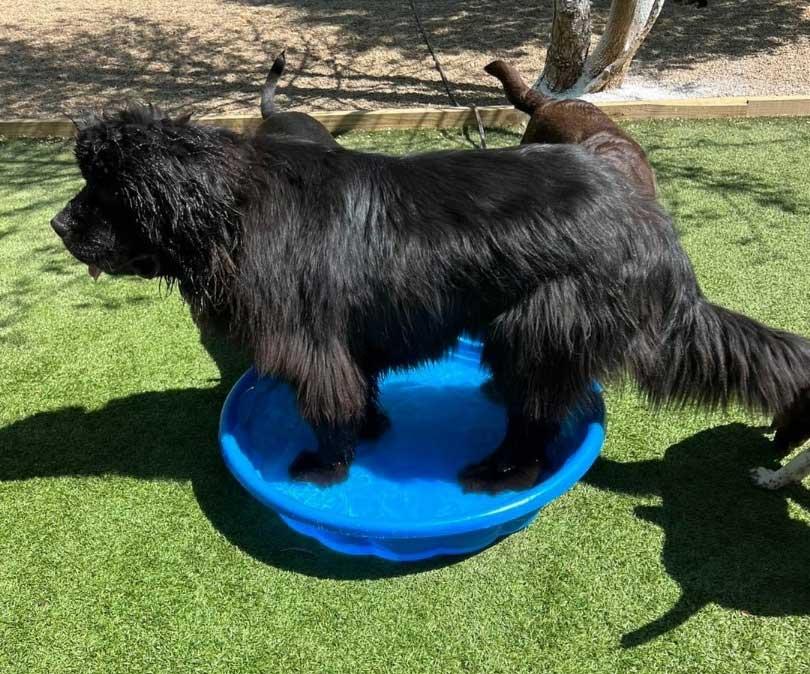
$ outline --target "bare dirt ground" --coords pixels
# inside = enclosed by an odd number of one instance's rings
[[[407,2],[380,0],[71,0],[4,0],[0,13],[0,118],[57,116],[129,97],[150,101],[171,109],[190,109],[198,113],[256,113],[258,89],[273,54],[287,46],[289,69],[279,101],[287,109],[358,109],[449,105],[437,73],[418,33]],[[620,97],[650,97],[810,93],[810,2],[803,0],[710,0],[707,10],[669,1],[637,58]],[[482,67],[495,56],[513,60],[530,79],[540,72],[550,29],[552,1],[420,0],[418,7],[448,76],[462,104],[503,104],[496,82],[483,74]],[[594,1],[596,31],[601,31],[610,0]]]

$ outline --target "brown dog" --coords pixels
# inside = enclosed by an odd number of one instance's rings
[[[496,60],[486,66],[485,71],[501,80],[507,98],[516,108],[530,115],[530,119],[520,144],[539,143],[553,144],[568,143],[581,145],[595,154],[602,156],[627,176],[643,195],[653,197],[657,194],[655,175],[642,147],[596,106],[586,101],[575,99],[554,99],[530,88],[514,68],[502,60]]]
[[[564,143],[578,144],[609,161],[627,177],[642,194],[654,197],[656,193],[655,175],[641,146],[596,106],[588,102],[575,99],[554,99],[530,88],[513,67],[501,60],[496,60],[486,66],[485,71],[501,80],[507,98],[516,108],[531,115],[520,144],[539,143],[553,144]],[[774,445],[777,452],[785,454],[810,440],[810,387],[799,392],[795,399],[775,416],[771,427],[775,432]],[[751,472],[754,483],[773,490],[792,481],[798,481],[810,474],[810,447],[777,472],[758,467]],[[487,387],[488,394],[496,396],[494,389]]]

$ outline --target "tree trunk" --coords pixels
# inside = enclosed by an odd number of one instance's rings
[[[544,71],[534,86],[541,91],[572,96],[620,86],[632,59],[648,34],[660,13],[664,0],[613,0],[605,30],[593,52],[589,55],[591,28],[589,0],[555,0],[551,41],[549,45]]]
[[[591,29],[590,0],[554,0],[554,9],[551,40],[548,48],[544,70],[535,87],[552,92],[564,91],[573,87],[582,75],[590,47]]]
[[[582,81],[579,83],[583,93],[591,92],[620,86],[633,58],[660,14],[664,0],[613,0],[607,24],[599,42],[585,65]]]

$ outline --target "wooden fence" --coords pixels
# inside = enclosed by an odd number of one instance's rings
[[[597,104],[613,118],[619,120],[664,119],[679,118],[696,119],[734,117],[810,116],[810,96],[781,96],[777,97],[743,97],[603,102]],[[339,111],[310,113],[332,131],[402,129],[451,128],[476,124],[472,108],[405,109],[388,109],[365,111]],[[17,119],[0,121],[0,136],[15,138],[72,137],[75,127],[69,119],[45,119],[41,120]],[[488,106],[477,108],[483,122],[488,127],[517,126],[525,121],[526,115],[508,106]],[[199,117],[198,122],[246,132],[255,129],[262,121],[257,115]]]

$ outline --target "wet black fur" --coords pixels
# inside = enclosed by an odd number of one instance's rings
[[[558,422],[575,405],[588,403],[589,382],[629,374],[656,405],[695,403],[720,408],[735,400],[753,411],[771,414],[789,409],[810,383],[810,344],[801,337],[774,330],[706,301],[666,214],[653,199],[640,195],[607,163],[575,145],[534,145],[491,151],[445,151],[395,158],[269,136],[248,137],[166,118],[153,109],[134,107],[85,121],[77,138],[76,156],[87,185],[53,221],[71,253],[109,273],[140,273],[131,260],[151,259],[150,273],[176,283],[199,323],[217,326],[251,351],[259,371],[286,378],[297,390],[300,409],[319,439],[318,453],[302,454],[291,469],[296,477],[327,483],[344,477],[358,434],[371,437],[385,430],[386,418],[376,404],[376,382],[380,373],[440,357],[464,331],[484,339],[483,358],[508,406],[510,428],[491,460],[465,470],[462,479],[467,488],[491,490],[530,486],[542,467],[542,446],[556,431]]]

